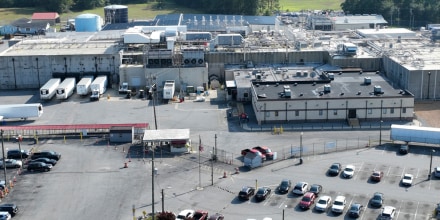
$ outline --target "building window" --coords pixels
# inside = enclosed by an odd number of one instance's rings
[[[275,117],[278,117],[279,113],[278,111],[275,111]]]
[[[295,116],[299,116],[299,111],[297,109],[295,112]]]
[[[248,98],[249,94],[246,92],[245,94],[244,92],[244,96],[243,94],[244,98]]]
[[[323,114],[323,110],[319,110],[319,115],[322,116]]]
[[[270,117],[270,112],[266,112],[266,117]]]
[[[394,108],[390,108],[390,114],[394,114]]]
[[[367,110],[368,114],[372,114],[372,109],[369,109]]]
[[[385,114],[387,113],[387,109],[385,107],[383,110],[382,108],[382,113]]]
[[[30,32],[32,30],[29,28],[25,28],[26,32]]]
[[[336,115],[337,115],[337,110],[334,110],[333,114]]]
[[[402,113],[406,113],[406,108],[404,108],[406,107],[402,108]]]

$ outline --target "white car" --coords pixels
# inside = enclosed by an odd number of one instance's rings
[[[292,191],[292,193],[299,195],[302,195],[306,193],[309,189],[309,184],[306,182],[298,182],[294,187]]]
[[[0,212],[0,220],[11,220],[12,217],[10,213],[8,212]]]
[[[411,174],[404,174],[403,178],[402,179],[402,185],[407,186],[411,186],[414,178],[415,177]]]
[[[327,211],[331,204],[332,199],[331,198],[330,196],[321,196],[317,201],[315,206],[315,210],[325,212]]]
[[[396,208],[391,206],[385,206],[382,211],[382,212],[379,217],[380,220],[392,220],[395,216],[395,212]]]
[[[434,169],[434,176],[438,178],[440,178],[440,166],[435,168]]]
[[[5,160],[6,168],[18,168],[22,167],[22,162],[18,160],[12,159],[7,159]],[[3,164],[3,160],[0,160],[0,168],[4,168]]]
[[[186,209],[188,210],[184,210],[179,213],[176,218],[176,220],[183,220],[188,218],[192,218],[194,215],[195,211],[194,210]]]
[[[354,174],[355,168],[355,166],[353,165],[347,165],[344,169],[342,173],[342,177],[347,178],[352,178]]]
[[[332,206],[331,211],[335,213],[343,213],[344,210],[346,205],[346,200],[345,196],[337,196],[334,201]]]

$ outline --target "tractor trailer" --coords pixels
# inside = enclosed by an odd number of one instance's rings
[[[99,76],[92,82],[91,87],[92,95],[90,96],[90,100],[92,101],[97,100],[95,101],[99,101],[100,97],[105,93],[107,85],[107,76]]]
[[[80,80],[76,86],[76,90],[77,94],[81,96],[85,96],[88,95],[91,91],[91,85],[93,80],[93,76],[85,76]]]
[[[70,97],[73,93],[75,88],[76,80],[75,78],[65,78],[62,83],[57,87],[56,92],[56,98],[59,99],[66,99]]]
[[[15,119],[17,118],[25,120],[29,118],[39,118],[43,113],[43,108],[42,104],[38,103],[34,103],[32,104],[14,104],[0,105],[0,119]]]
[[[59,78],[53,78],[49,80],[40,88],[40,99],[45,100],[49,100],[53,98],[55,96],[57,87],[58,87],[61,81],[61,79]]]

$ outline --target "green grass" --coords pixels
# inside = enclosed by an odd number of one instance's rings
[[[129,19],[142,20],[152,19],[159,14],[182,13],[203,13],[187,8],[182,8],[173,4],[165,3],[164,4],[163,8],[159,9],[155,8],[153,3],[149,3],[147,4],[128,4]],[[280,0],[281,10],[284,11],[297,11],[311,9],[309,10],[322,9],[331,9],[340,10],[340,4],[345,0]],[[15,20],[22,18],[31,18],[34,12],[42,12],[43,10],[36,8],[0,8],[0,25],[8,24]],[[61,21],[64,22],[70,19],[74,18],[78,15],[86,13],[90,13],[99,15],[104,18],[104,8],[95,8],[97,9],[78,12],[61,13]]]

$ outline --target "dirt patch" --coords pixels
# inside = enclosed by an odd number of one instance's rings
[[[435,127],[440,128],[440,102],[434,101],[419,101],[415,102],[415,111],[416,119],[420,121],[422,124],[422,126],[431,127]]]

